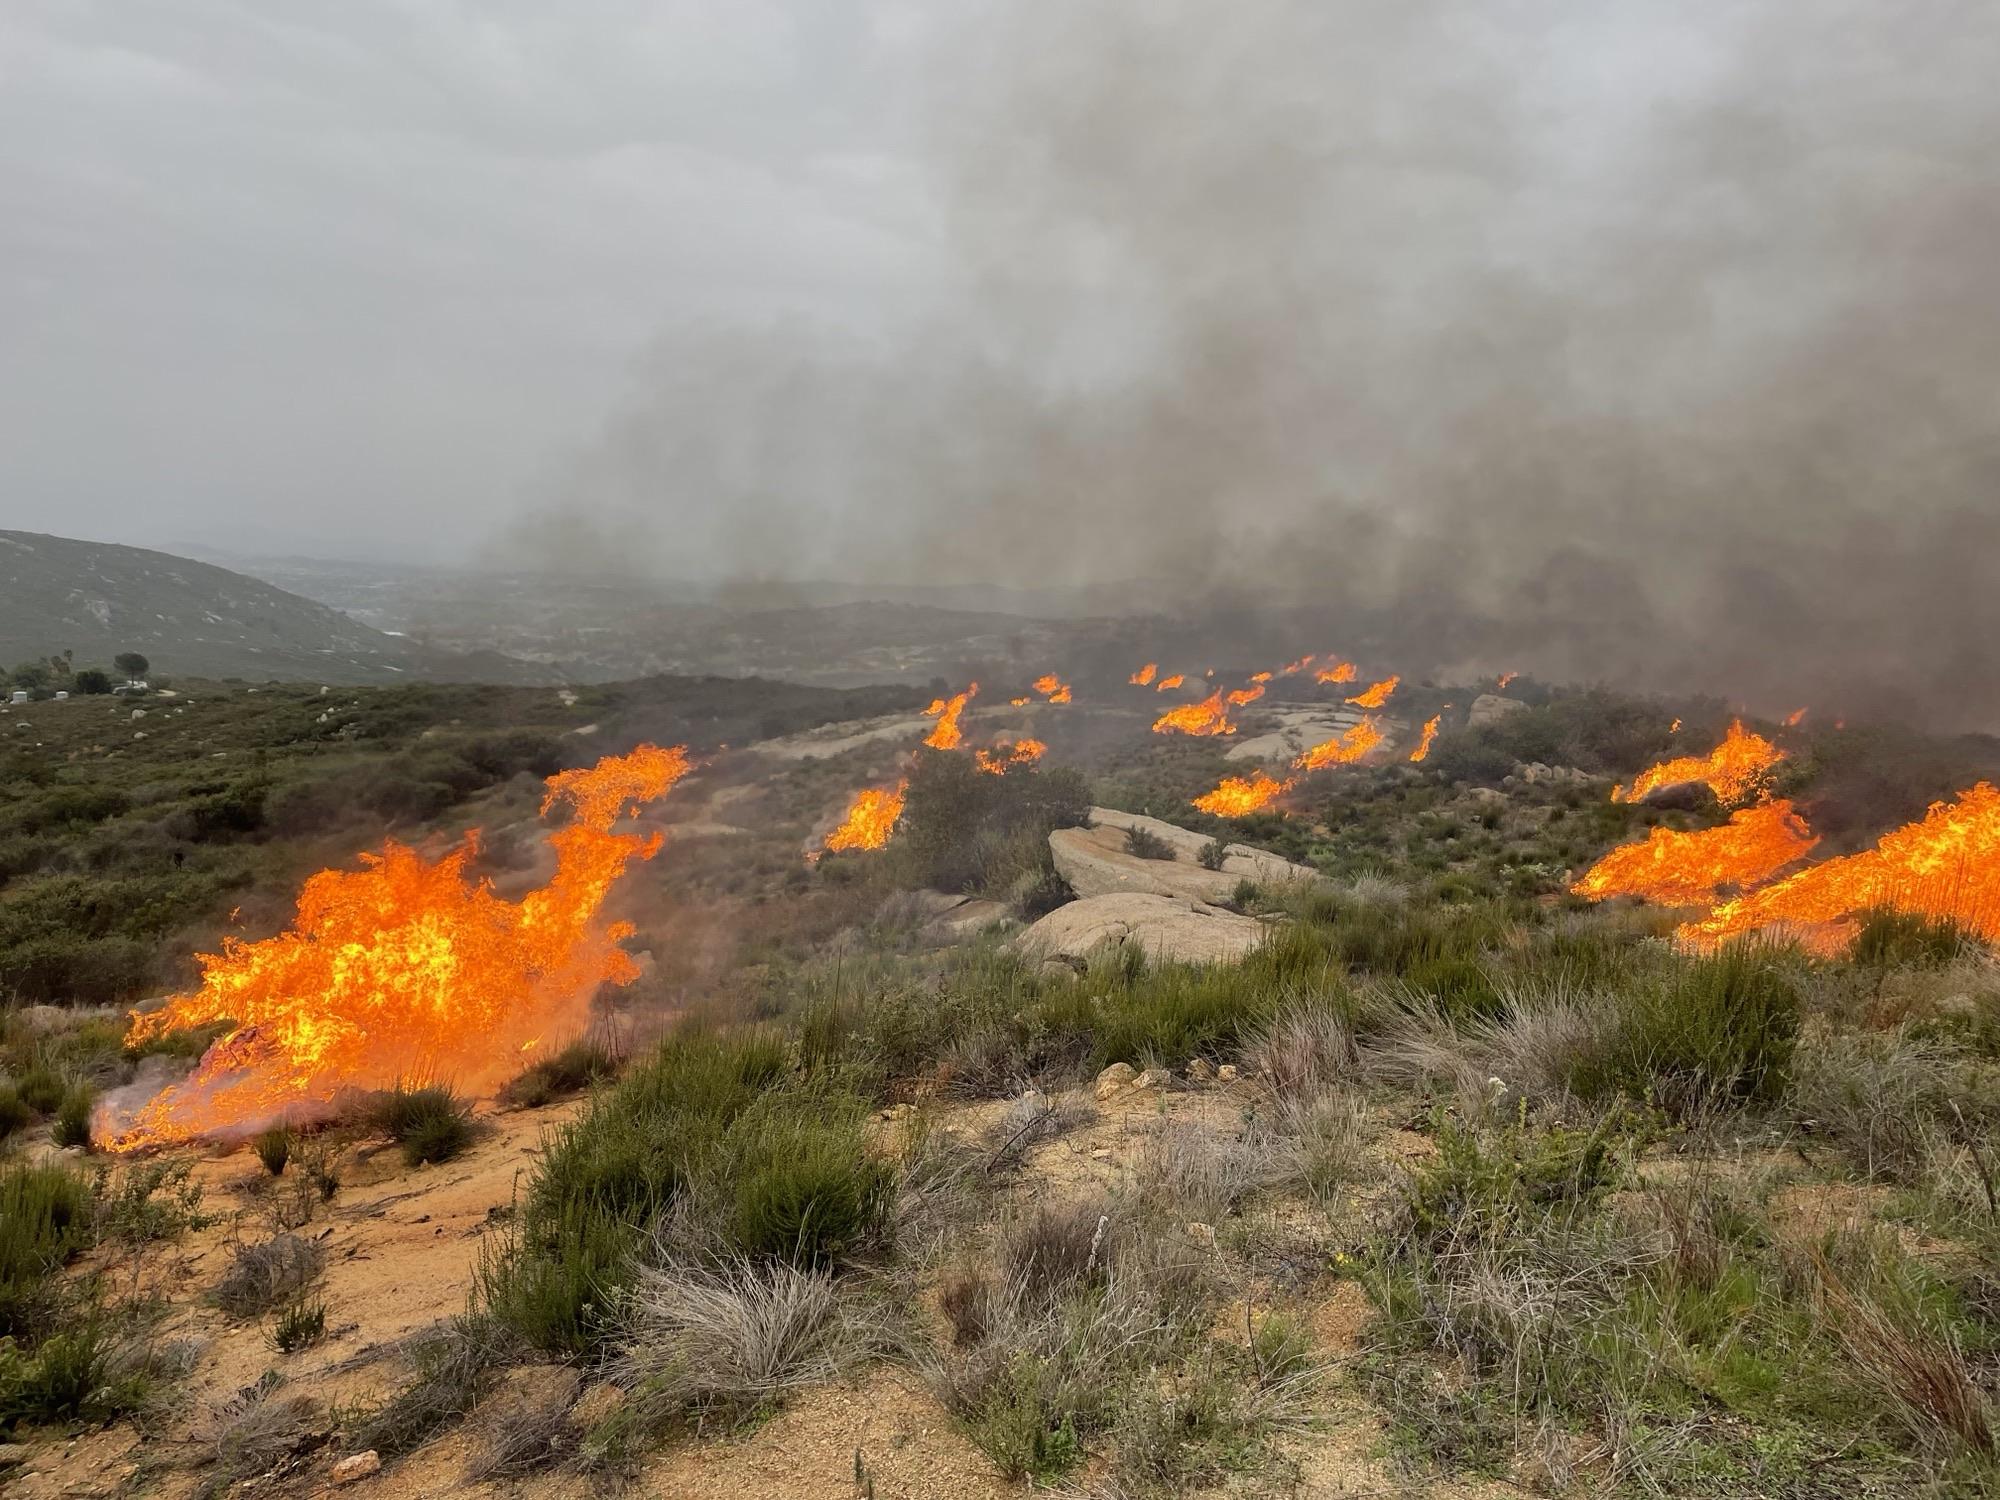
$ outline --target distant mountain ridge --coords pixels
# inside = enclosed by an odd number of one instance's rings
[[[462,655],[441,651],[371,628],[328,606],[218,566],[149,549],[0,529],[0,661],[9,665],[70,650],[77,664],[106,665],[118,652],[137,651],[149,657],[160,674],[361,684],[435,680],[531,684],[552,681],[558,673],[488,651]]]

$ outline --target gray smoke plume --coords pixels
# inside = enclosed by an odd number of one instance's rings
[[[956,283],[921,327],[870,340],[825,328],[669,329],[600,441],[563,479],[563,504],[731,576],[1095,586],[1144,580],[1162,609],[1281,601],[1408,622],[1390,635],[1435,663],[1474,650],[1543,672],[1741,693],[1770,703],[1919,704],[1950,723],[2000,723],[2000,158],[2000,15],[1957,0],[1836,0],[1692,7],[1663,0],[1105,0],[1019,0],[943,33],[931,70],[927,136]]]

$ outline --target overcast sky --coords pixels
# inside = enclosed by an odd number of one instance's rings
[[[636,355],[659,330],[691,318],[757,322],[793,315],[875,327],[907,316],[937,271],[937,208],[911,156],[916,65],[932,0],[477,0],[8,0],[0,20],[0,525],[155,544],[451,557],[538,491],[611,410]]]

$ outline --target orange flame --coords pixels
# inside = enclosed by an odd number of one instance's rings
[[[1023,707],[1029,705],[1032,700],[1026,696],[1021,696],[1010,699],[1010,706],[1017,707]]]
[[[822,847],[829,852],[854,849],[867,850],[880,849],[886,845],[902,812],[908,784],[906,778],[890,788],[869,788],[858,792],[852,800],[842,823],[826,837]]]
[[[1158,671],[1158,663],[1150,662],[1145,664],[1128,679],[1131,685],[1146,686],[1152,683]]]
[[[1211,792],[1193,800],[1191,805],[1205,812],[1224,817],[1240,817],[1267,807],[1290,787],[1290,782],[1278,782],[1259,770],[1248,778],[1234,777],[1226,778]]]
[[[1691,946],[1705,949],[1750,932],[1778,928],[1824,954],[1837,951],[1853,938],[1860,913],[1875,908],[1956,921],[1987,940],[2000,939],[2000,789],[1981,781],[1953,802],[1933,804],[1924,818],[1885,834],[1872,850],[1819,863],[1755,892],[1724,903],[1706,918],[1680,927],[1678,937]]]
[[[1349,704],[1367,709],[1378,709],[1384,706],[1400,684],[1400,676],[1393,676],[1372,685],[1361,693],[1346,700]]]
[[[1676,717],[1671,723],[1669,731],[1670,734],[1677,734],[1681,731],[1683,723],[1682,718]]]
[[[1226,696],[1226,702],[1232,706],[1243,706],[1264,696],[1266,689],[1261,681],[1254,681],[1252,686],[1229,692]],[[1263,675],[1268,679],[1268,674]]]
[[[1339,661],[1331,665],[1320,669],[1315,674],[1315,681],[1325,684],[1337,684],[1351,682],[1357,679],[1358,669],[1354,663],[1346,661]]]
[[[1408,758],[1411,763],[1422,762],[1428,757],[1439,730],[1441,715],[1431,717],[1423,726],[1419,742]]]
[[[249,1127],[329,1103],[345,1089],[385,1087],[406,1076],[441,1077],[472,1089],[491,1085],[518,1071],[523,1047],[583,1029],[592,997],[602,983],[628,983],[640,970],[618,945],[633,929],[598,920],[603,901],[630,863],[656,854],[662,836],[611,831],[627,811],[663,796],[691,768],[685,749],[642,748],[549,778],[543,813],[567,803],[571,819],[548,836],[557,864],[549,884],[512,903],[466,871],[478,847],[476,832],[434,862],[393,840],[355,871],[324,870],[303,884],[292,930],[257,942],[225,937],[221,954],[200,955],[202,986],[147,1014],[134,1014],[127,1045],[227,1019],[237,1028],[214,1044],[188,1079],[164,1089],[127,1121],[100,1106],[96,1135],[114,1151]]]
[[[1661,787],[1697,782],[1708,784],[1723,803],[1738,802],[1753,790],[1770,769],[1787,758],[1785,753],[1763,737],[1747,731],[1739,720],[1733,722],[1722,744],[1705,757],[1679,757],[1654,766],[1638,776],[1630,788],[1614,787],[1613,802],[1637,802]]]
[[[1236,726],[1228,720],[1222,694],[1219,689],[1204,700],[1172,709],[1158,719],[1152,726],[1155,733],[1180,733],[1200,737],[1234,734]]]
[[[1572,892],[1597,900],[1630,895],[1668,906],[1709,905],[1726,888],[1748,889],[1764,884],[1785,867],[1802,858],[1818,844],[1789,801],[1779,800],[1735,812],[1726,825],[1690,833],[1656,827],[1646,840],[1615,848],[1572,885]]]
[[[968,703],[978,693],[978,684],[974,681],[964,691],[948,699],[936,699],[924,711],[925,716],[935,718],[939,721],[922,743],[927,747],[942,750],[957,749],[963,738],[960,719]]]
[[[1156,685],[1155,692],[1163,692],[1181,687],[1185,680],[1184,674],[1177,673],[1162,679]]]
[[[1384,736],[1374,720],[1365,718],[1340,736],[1310,748],[1294,760],[1294,768],[1309,772],[1330,766],[1354,763],[1381,744]]]
[[[998,745],[992,753],[982,749],[975,752],[975,764],[980,771],[1003,776],[1010,767],[1036,762],[1046,753],[1047,747],[1044,742],[1031,738],[1017,741],[1009,745]]]
[[[1055,674],[1045,674],[1037,679],[1032,685],[1033,689],[1044,696],[1047,701],[1054,704],[1069,704],[1072,700],[1072,690],[1070,685],[1061,681]]]
[[[1279,676],[1291,676],[1298,675],[1310,669],[1316,659],[1317,653],[1310,653],[1280,669]]]
[[[1499,674],[1496,685],[1496,690],[1504,691],[1520,674],[1515,671],[1507,671]]]
[[[1250,682],[1257,684],[1268,684],[1272,679],[1274,674],[1269,671],[1261,671],[1251,675]]]
[[[1808,712],[1808,707],[1800,707],[1789,714],[1782,720],[1784,727],[1798,727],[1806,717]]]

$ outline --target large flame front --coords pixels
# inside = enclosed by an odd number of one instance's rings
[[[1668,906],[1711,905],[1727,887],[1745,891],[1763,884],[1818,845],[1788,800],[1780,800],[1735,812],[1727,824],[1691,833],[1656,827],[1645,841],[1614,848],[1570,887],[1573,892],[1597,900],[1630,895]]]
[[[1384,741],[1384,735],[1373,719],[1364,718],[1342,735],[1309,748],[1294,761],[1294,768],[1310,772],[1337,765],[1350,764],[1358,761]]]
[[[629,810],[663,796],[691,767],[684,749],[643,748],[550,778],[542,812],[567,803],[571,820],[549,836],[557,867],[547,885],[512,903],[467,874],[477,834],[435,861],[392,841],[355,871],[325,870],[304,883],[291,930],[255,943],[225,937],[222,954],[202,955],[203,985],[132,1021],[127,1045],[229,1019],[237,1028],[213,1045],[189,1078],[160,1092],[128,1122],[101,1109],[96,1134],[111,1150],[123,1150],[249,1127],[295,1112],[322,1107],[348,1088],[380,1088],[411,1076],[440,1077],[467,1088],[487,1087],[515,1073],[536,1046],[583,1030],[597,987],[637,977],[637,965],[618,945],[632,928],[598,920],[605,897],[633,859],[652,858],[662,839],[612,828]]]
[[[1880,908],[1957,922],[1988,940],[2000,939],[2000,791],[1981,781],[1953,802],[1933,804],[1925,818],[1885,834],[1874,849],[1816,864],[1772,885],[1725,903],[1704,919],[1684,925],[1677,935],[1691,946],[1706,948],[1742,934],[1768,929],[1782,930],[1820,952],[1836,952],[1854,936],[1860,913]]]
[[[978,693],[978,684],[974,681],[966,690],[947,699],[935,699],[924,711],[925,716],[939,720],[922,743],[929,748],[944,750],[958,749],[963,737],[960,721],[968,703]]]
[[[1235,733],[1235,725],[1229,721],[1221,690],[1217,689],[1211,695],[1197,703],[1183,705],[1162,715],[1152,726],[1155,733],[1179,733],[1200,737],[1229,735]]]
[[[1193,800],[1191,805],[1205,812],[1224,817],[1240,817],[1266,808],[1289,788],[1290,782],[1278,782],[1262,771],[1256,771],[1249,778],[1235,777],[1226,778],[1211,792]]]
[[[1689,756],[1672,759],[1642,772],[1629,788],[1615,787],[1612,793],[1613,802],[1638,802],[1662,787],[1699,782],[1707,784],[1723,804],[1740,801],[1755,789],[1771,769],[1787,758],[1785,752],[1758,734],[1747,731],[1740,720],[1733,722],[1723,742],[1706,757]]]

